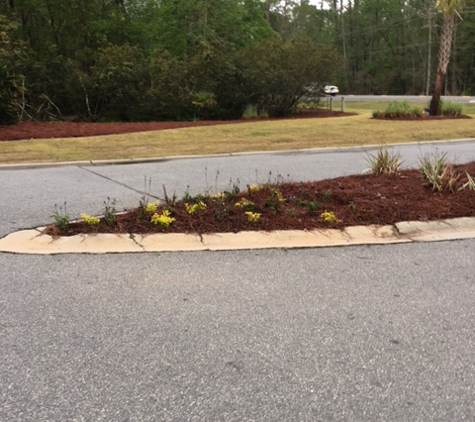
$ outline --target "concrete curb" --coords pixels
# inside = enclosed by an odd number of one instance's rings
[[[42,228],[21,231],[10,234],[0,240],[0,252],[24,254],[68,254],[85,253],[90,254],[193,251],[212,251],[287,248],[314,248],[359,245],[441,241],[475,238],[475,218],[466,217],[430,222],[401,222],[391,226],[354,226],[339,230],[334,229],[303,231],[292,230],[286,231],[223,233],[199,235],[175,233],[142,235],[126,234],[100,234],[53,238],[42,234]]]

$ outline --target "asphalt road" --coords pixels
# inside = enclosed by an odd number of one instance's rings
[[[473,261],[474,240],[441,243],[316,249],[157,254],[35,256],[0,254],[0,421],[445,421],[475,421],[475,265]],[[72,217],[80,212],[99,213],[107,196],[118,199],[117,208],[135,206],[152,178],[151,194],[162,197],[162,184],[181,195],[188,185],[191,193],[226,188],[230,178],[244,186],[281,175],[284,179],[309,180],[360,172],[367,167],[365,150],[356,149],[194,158],[117,166],[74,166],[0,171],[1,201],[0,236],[21,228],[29,228],[48,222],[55,203],[66,203]],[[413,166],[421,154],[447,150],[458,162],[475,159],[475,142],[398,146],[407,166]]]

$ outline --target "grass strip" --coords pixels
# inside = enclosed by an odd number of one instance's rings
[[[8,142],[0,142],[0,163],[29,163],[125,159],[248,152],[297,150],[301,149],[374,145],[468,138],[475,137],[474,123],[472,119],[428,121],[396,121],[371,119],[371,112],[376,109],[383,109],[387,103],[355,103],[347,102],[345,111],[359,113],[355,116],[332,118],[297,119],[187,128],[128,134],[78,138],[65,138]],[[475,117],[475,104],[464,104],[464,113]]]

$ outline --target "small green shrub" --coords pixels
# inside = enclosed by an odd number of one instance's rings
[[[295,208],[290,208],[288,211],[288,213],[289,217],[293,218],[297,217],[297,212]]]
[[[324,190],[322,193],[322,200],[327,203],[329,203],[331,200],[331,191],[329,190]]]
[[[285,201],[281,193],[278,189],[274,188],[270,189],[270,194],[267,199],[265,203],[265,206],[272,209],[277,213],[279,210],[280,205]]]
[[[313,200],[308,203],[307,207],[310,212],[314,212],[318,210],[320,207],[317,201]]]
[[[55,225],[59,230],[63,231],[67,229],[69,225],[69,216],[67,212],[66,206],[66,202],[65,201],[63,206],[59,206],[59,208],[57,204],[54,205],[55,210],[51,216],[55,221]]]
[[[423,111],[418,107],[411,107],[407,101],[403,100],[404,101],[392,101],[388,104],[387,108],[383,111],[377,110],[372,113],[374,118],[392,118],[423,117]]]
[[[109,226],[114,226],[116,222],[115,219],[116,210],[115,206],[116,202],[115,199],[110,200],[112,199],[108,196],[107,201],[104,201],[104,219],[105,223]]]

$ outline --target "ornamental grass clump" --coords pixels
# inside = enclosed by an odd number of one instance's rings
[[[459,190],[463,190],[467,189],[473,191],[475,191],[475,182],[468,172],[466,172],[467,182],[462,185],[459,189]]]
[[[453,165],[447,162],[447,154],[445,153],[439,154],[437,153],[431,156],[427,155],[421,158],[419,168],[420,171],[428,182],[433,191],[441,192],[446,191],[454,192],[460,185],[459,181],[461,174],[455,170]]]
[[[399,174],[400,168],[402,164],[401,157],[400,153],[393,153],[389,151],[387,147],[380,147],[375,155],[371,154],[368,154],[367,161],[369,163],[371,172],[374,175],[382,175],[393,176]]]
[[[448,116],[461,116],[462,114],[462,105],[459,103],[452,101],[444,101],[441,99],[439,103],[439,115]]]
[[[407,101],[403,100],[404,101],[391,101],[388,105],[386,109],[382,111],[380,110],[372,111],[373,118],[419,118],[423,116],[423,111],[418,107],[411,107]]]

